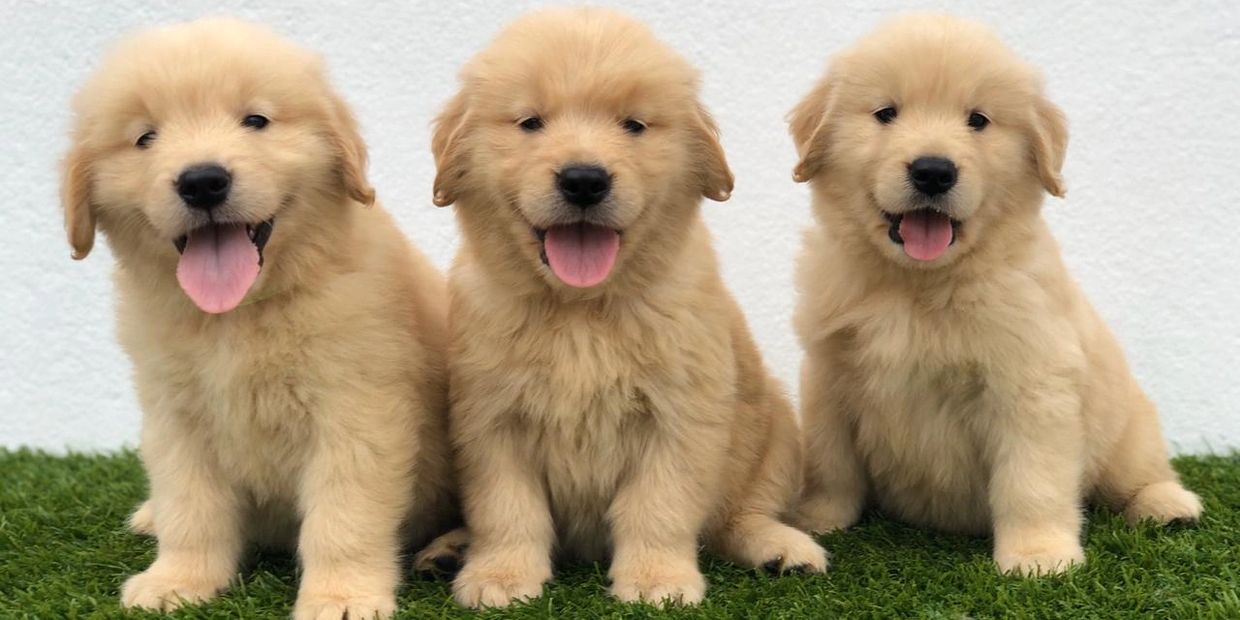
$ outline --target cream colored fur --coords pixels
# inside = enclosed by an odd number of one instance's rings
[[[150,480],[150,499],[132,516],[131,527],[158,538],[158,557],[148,569],[128,579],[121,591],[124,606],[167,610],[212,598],[235,579],[244,550],[251,544],[296,547],[303,569],[294,618],[388,617],[394,612],[401,543],[424,541],[448,524],[453,512],[453,479],[446,433],[445,283],[428,261],[410,247],[365,181],[365,147],[348,110],[327,84],[318,58],[256,26],[228,20],[207,20],[148,31],[126,40],[105,61],[76,98],[77,121],[64,175],[63,195],[68,235],[79,259],[90,251],[96,226],[105,233],[117,261],[118,333],[132,364],[142,412],[141,456]],[[258,281],[241,307],[220,316],[198,311],[177,284],[175,238],[184,232],[186,212],[169,181],[178,170],[203,160],[219,161],[234,173],[231,201],[237,218],[254,223],[275,215],[275,227]],[[241,118],[259,111],[272,119],[262,132],[240,126]],[[147,149],[136,148],[135,138],[153,128],[158,135]]]
[[[765,370],[739,309],[723,286],[699,206],[702,195],[723,201],[731,193],[732,179],[710,118],[696,100],[696,72],[640,24],[606,10],[543,11],[519,19],[465,67],[461,90],[435,123],[436,203],[453,203],[465,238],[450,276],[452,436],[458,452],[466,518],[472,537],[464,567],[454,582],[455,598],[466,607],[499,606],[538,595],[552,575],[553,551],[566,558],[610,559],[611,594],[624,601],[697,603],[707,587],[696,561],[700,541],[745,565],[823,571],[826,554],[810,537],[780,521],[800,486],[800,455],[793,413],[780,388]],[[605,165],[616,181],[606,207],[623,232],[618,263],[607,281],[588,290],[566,287],[542,262],[534,227],[554,216],[556,169],[577,160]],[[632,117],[650,126],[640,137],[626,134],[621,124]],[[545,128],[526,133],[517,124],[529,115],[543,118]]]
[[[993,536],[997,568],[1029,574],[1058,572],[1084,560],[1080,539],[1083,503],[1090,498],[1123,513],[1130,520],[1194,520],[1202,511],[1198,498],[1181,486],[1169,464],[1155,409],[1131,376],[1118,343],[1067,272],[1041,213],[1042,191],[1063,195],[1060,173],[1068,138],[1061,112],[1045,98],[1037,75],[980,25],[946,16],[916,15],[894,20],[834,59],[826,75],[789,117],[801,158],[795,176],[811,184],[817,226],[807,234],[798,277],[801,294],[795,323],[806,351],[801,387],[807,458],[807,486],[798,517],[802,526],[819,532],[852,526],[868,505],[915,524]],[[905,167],[919,155],[944,155],[958,163],[960,180],[944,207],[963,223],[947,255],[931,263],[916,263],[889,239],[883,212],[900,212],[910,199]],[[899,114],[889,126],[876,122],[872,112],[893,105]],[[976,110],[993,122],[979,132],[965,121]]]

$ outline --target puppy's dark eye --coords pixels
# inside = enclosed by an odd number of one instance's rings
[[[642,133],[647,129],[647,125],[644,123],[635,119],[629,119],[623,120],[622,126],[626,132],[634,135],[638,135]]]
[[[246,116],[241,122],[242,126],[258,130],[260,130],[266,127],[270,124],[270,120],[264,116],[255,114]]]
[[[135,142],[135,146],[141,149],[147,148],[156,137],[156,132],[152,130],[153,131],[148,131],[141,135]]]
[[[525,131],[530,133],[540,131],[544,126],[543,120],[539,117],[529,117],[522,120],[518,123],[519,127]]]
[[[968,126],[976,131],[981,131],[991,123],[990,119],[984,115],[978,112],[972,112],[967,119]]]
[[[889,106],[880,109],[874,112],[873,115],[881,124],[889,124],[897,118],[897,108]]]

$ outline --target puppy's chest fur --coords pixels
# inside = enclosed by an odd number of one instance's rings
[[[708,317],[694,317],[690,308],[635,306],[604,316],[582,312],[556,316],[511,346],[495,380],[502,382],[512,405],[501,414],[510,418],[525,443],[525,453],[544,481],[559,536],[560,549],[568,556],[592,560],[605,557],[611,540],[607,519],[607,509],[655,433],[682,432],[691,424],[681,412],[658,406],[665,394],[691,383],[731,389],[732,377],[703,378],[704,369],[715,369],[730,349],[729,334]]]
[[[221,321],[192,332],[172,326],[164,331],[151,324],[131,330],[122,330],[122,337],[134,359],[141,389],[156,402],[146,415],[178,416],[177,424],[216,459],[222,473],[260,502],[289,502],[295,499],[297,479],[309,455],[315,409],[319,407],[318,388],[326,378],[313,376],[315,346],[271,321],[261,324]]]
[[[990,519],[987,493],[990,465],[990,436],[1003,431],[1002,398],[1004,378],[995,374],[995,349],[1021,346],[1008,327],[992,323],[993,309],[977,304],[950,305],[931,310],[909,298],[886,299],[863,320],[854,321],[831,337],[838,364],[847,378],[840,383],[857,449],[866,465],[879,507],[909,521],[938,527],[979,533],[988,531]]]

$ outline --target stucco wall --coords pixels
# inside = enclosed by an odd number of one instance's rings
[[[699,3],[649,0],[621,5],[643,19],[703,69],[706,101],[720,122],[738,186],[731,202],[704,206],[730,285],[741,301],[770,364],[792,386],[801,356],[788,322],[794,300],[790,277],[801,230],[809,221],[807,190],[789,180],[795,156],[781,119],[821,71],[826,57],[893,11],[910,8],[945,8],[993,23],[1020,52],[1044,68],[1053,97],[1071,119],[1072,139],[1066,170],[1070,198],[1050,201],[1046,210],[1073,270],[1124,344],[1137,374],[1160,407],[1169,438],[1181,452],[1240,445],[1240,382],[1233,364],[1239,341],[1240,171],[1240,4],[1226,1],[1027,2],[907,3],[870,0]],[[337,84],[357,110],[372,151],[372,180],[407,232],[444,267],[456,246],[453,214],[430,206],[429,119],[454,88],[456,70],[499,26],[533,3],[392,1],[337,3],[327,1],[183,3],[124,0],[107,3],[2,1],[4,35],[0,40],[0,324],[0,445],[30,445],[53,449],[106,449],[136,442],[139,417],[125,359],[114,342],[110,254],[102,247],[84,263],[70,262],[57,204],[57,161],[67,147],[68,100],[108,42],[132,28],[225,12],[256,19],[325,54]]]

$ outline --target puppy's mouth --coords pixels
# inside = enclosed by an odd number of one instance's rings
[[[933,207],[928,207],[897,214],[882,212],[889,225],[888,234],[891,241],[901,246],[908,257],[918,261],[932,261],[942,257],[955,242],[962,222]]]
[[[263,263],[263,251],[271,237],[274,227],[274,217],[255,224],[248,224],[236,222],[211,223],[193,230],[173,241],[180,256],[177,268],[178,281],[183,290],[200,309],[207,313],[218,314],[233,310],[240,304],[257,279]]]
[[[563,283],[575,288],[591,288],[606,280],[614,268],[620,245],[621,231],[612,228],[586,222],[566,223],[543,228],[533,227],[532,231],[541,244],[540,258]]]

